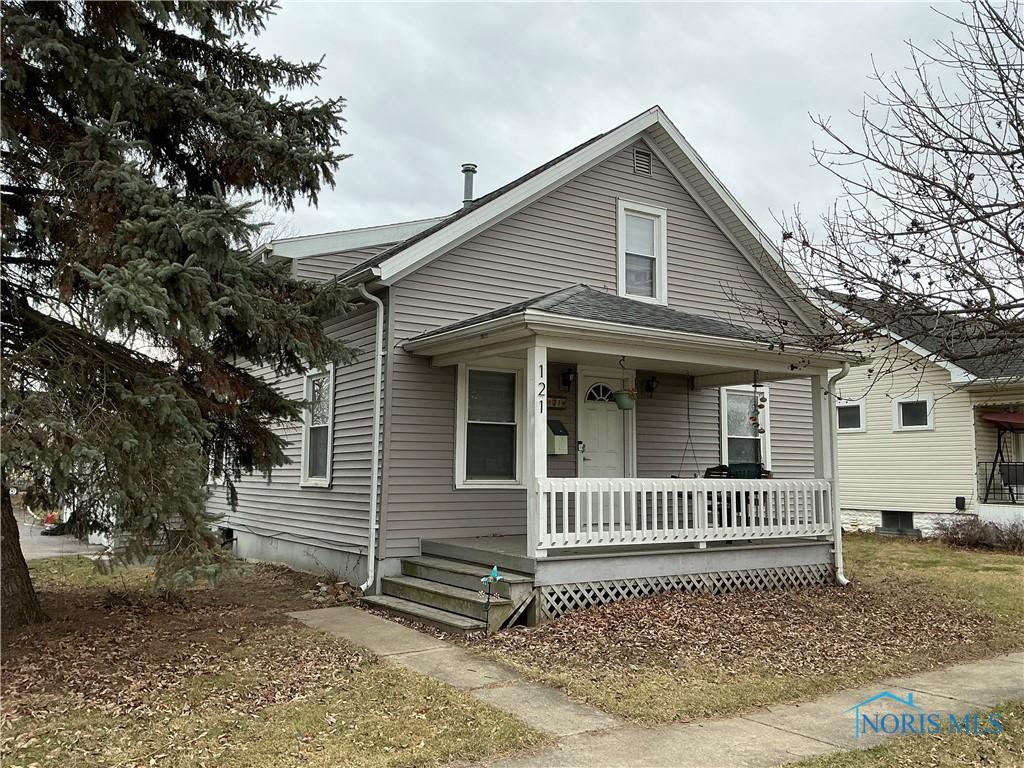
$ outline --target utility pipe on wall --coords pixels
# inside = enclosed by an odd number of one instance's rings
[[[837,424],[836,395],[833,387],[850,373],[850,364],[844,361],[840,371],[829,379],[826,390],[829,399],[827,404],[828,412],[828,427],[830,435],[830,443],[832,478],[833,537],[835,552],[836,579],[840,586],[848,586],[849,580],[845,577],[842,547],[842,534],[838,476]]]
[[[383,351],[384,306],[381,300],[367,291],[364,283],[360,283],[358,287],[359,293],[367,300],[376,305],[376,323],[373,408],[372,427],[372,437],[369,519],[367,562],[368,573],[366,582],[359,587],[364,592],[375,583],[378,484],[379,472],[380,418],[380,409],[382,393],[382,361]]]

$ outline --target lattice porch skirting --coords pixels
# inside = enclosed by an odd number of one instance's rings
[[[547,619],[559,617],[568,612],[626,599],[673,591],[714,594],[743,590],[771,590],[831,583],[834,579],[833,567],[827,563],[725,571],[671,576],[658,576],[539,586],[541,611]]]

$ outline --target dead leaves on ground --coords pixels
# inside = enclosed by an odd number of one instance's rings
[[[615,603],[573,613],[542,627],[509,631],[473,641],[525,665],[586,668],[618,674],[628,673],[629,668],[662,668],[667,671],[704,668],[727,674],[770,673],[782,676],[812,677],[832,674],[837,668],[868,667],[892,657],[929,655],[950,647],[983,643],[994,634],[994,622],[988,617],[944,602],[940,596],[930,599],[902,593],[894,583],[892,591],[876,587],[826,587],[774,592],[740,592],[716,595],[672,593]]]

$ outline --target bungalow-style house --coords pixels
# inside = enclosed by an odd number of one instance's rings
[[[332,571],[361,586],[371,602],[450,630],[492,629],[515,620],[541,621],[576,608],[666,590],[714,591],[816,584],[844,578],[836,500],[828,370],[849,363],[850,353],[824,354],[777,341],[771,322],[793,329],[819,322],[815,308],[780,269],[778,252],[657,106],[480,198],[472,195],[473,165],[464,166],[464,207],[442,218],[278,240],[262,256],[291,259],[297,276],[341,280],[357,290],[363,303],[329,330],[363,352],[357,363],[277,381],[283,391],[311,402],[303,424],[281,425],[293,461],[267,477],[243,477],[235,510],[215,491],[210,500],[241,555]],[[486,580],[494,565],[503,578]]]
[[[875,358],[850,372],[837,386],[838,465],[843,479],[840,495],[843,524],[850,528],[910,536],[933,535],[940,520],[966,514],[1001,523],[1024,519],[1024,357],[1007,353],[990,354],[1000,342],[981,333],[964,334],[957,326],[965,321],[952,313],[927,319],[908,317],[889,321],[876,338],[860,346],[864,358]],[[874,327],[897,315],[874,300],[832,294],[831,299],[846,311]]]

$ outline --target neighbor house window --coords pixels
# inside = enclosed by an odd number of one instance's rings
[[[304,418],[303,461],[302,484],[326,486],[330,484],[332,456],[331,446],[333,429],[333,397],[334,369],[333,365],[327,370],[305,376],[305,387],[304,398],[307,402]]]
[[[457,483],[471,485],[513,485],[518,483],[519,477],[520,432],[519,427],[520,402],[519,395],[519,375],[517,371],[485,369],[463,367],[460,371],[459,395],[460,425],[459,434]]]
[[[721,388],[722,464],[734,464],[747,463],[762,464],[767,469],[771,467],[770,450],[770,430],[767,386],[761,386],[757,393],[749,386]]]
[[[837,428],[839,432],[862,432],[866,431],[865,409],[865,404],[863,400],[852,401],[846,400],[839,400],[836,407],[837,417]]]
[[[663,304],[667,303],[667,264],[666,231],[667,211],[663,208],[619,200],[618,215],[618,291],[621,296]]]
[[[893,401],[893,431],[915,431],[932,430],[934,426],[934,402],[931,394],[923,394],[910,397],[898,398]]]

